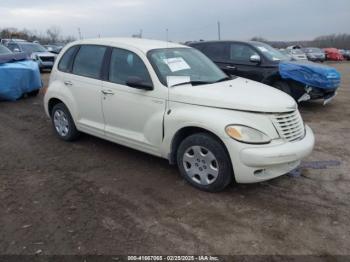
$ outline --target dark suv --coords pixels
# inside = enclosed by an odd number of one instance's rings
[[[291,58],[287,56],[265,43],[250,41],[251,42],[233,41],[204,41],[202,42],[194,42],[187,44],[201,51],[217,64],[222,70],[228,74],[242,77],[257,81],[274,87],[289,94],[298,101],[305,101],[311,99],[325,99],[325,103],[329,101],[335,96],[335,92],[340,82],[340,75],[335,69],[328,67],[319,68],[322,66],[309,62],[291,62]],[[322,74],[319,78],[325,80],[318,85],[311,85],[319,81],[309,81],[311,78],[306,76],[307,72],[312,72],[311,75],[318,74]],[[328,75],[325,75],[330,71],[335,72],[333,76],[337,77],[336,81],[329,84],[327,79]],[[282,61],[284,65],[290,65],[289,67],[283,66],[289,69],[281,71]],[[292,74],[292,78],[286,77],[285,71]],[[327,85],[321,86],[327,81]]]

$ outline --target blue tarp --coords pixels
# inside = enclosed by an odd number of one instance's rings
[[[0,64],[0,101],[3,100],[15,101],[16,100],[23,96],[23,94],[31,92],[39,89],[42,87],[42,83],[39,68],[37,63],[33,61],[29,60]]]
[[[2,54],[0,56],[0,64],[2,64],[6,63],[19,61],[26,60],[28,59],[28,55],[26,53],[22,52],[18,53],[16,53]]]
[[[289,79],[297,81],[302,83],[308,86],[315,87],[322,89],[334,89],[339,87],[341,79],[340,73],[334,68],[327,66],[310,62],[290,62],[284,61],[279,63],[279,73],[283,79]]]

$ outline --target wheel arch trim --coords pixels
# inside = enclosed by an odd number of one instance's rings
[[[199,133],[206,133],[212,136],[218,141],[221,143],[225,150],[229,158],[230,158],[230,156],[227,148],[224,142],[223,141],[214,131],[202,126],[198,125],[188,125],[182,127],[177,130],[171,140],[170,149],[169,156],[168,154],[168,159],[170,164],[176,164],[176,156],[177,150],[183,140],[187,137],[194,134]]]

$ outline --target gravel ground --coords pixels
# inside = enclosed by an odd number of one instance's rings
[[[316,137],[316,146],[312,155],[306,159],[299,174],[284,176],[271,181],[252,185],[236,185],[221,193],[215,194],[205,193],[192,188],[181,179],[175,167],[169,166],[167,161],[86,135],[73,144],[59,141],[54,134],[49,120],[45,116],[42,103],[42,94],[35,98],[29,98],[14,102],[0,102],[0,254],[100,254],[227,254],[321,255],[350,254],[350,122],[350,63],[333,64],[342,72],[343,80],[338,96],[325,107],[319,102],[305,103],[300,106],[304,119],[314,130]],[[48,74],[43,74],[43,80],[47,82]]]

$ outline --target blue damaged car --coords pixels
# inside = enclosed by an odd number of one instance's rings
[[[326,105],[336,94],[337,89],[340,85],[341,77],[339,72],[335,69],[331,67],[314,63],[307,61],[291,61],[291,58],[283,54],[269,45],[264,43],[251,41],[247,42],[239,41],[203,41],[189,43],[189,46],[193,47],[201,51],[217,64],[223,71],[229,75],[242,77],[257,81],[274,87],[289,94],[298,102],[314,99],[322,99]]]
[[[37,63],[31,60],[28,60],[27,54],[23,53],[13,53],[8,49],[0,44],[0,101],[13,101],[17,100],[25,95],[33,96],[38,94],[39,91],[42,86],[42,83],[39,68]]]

